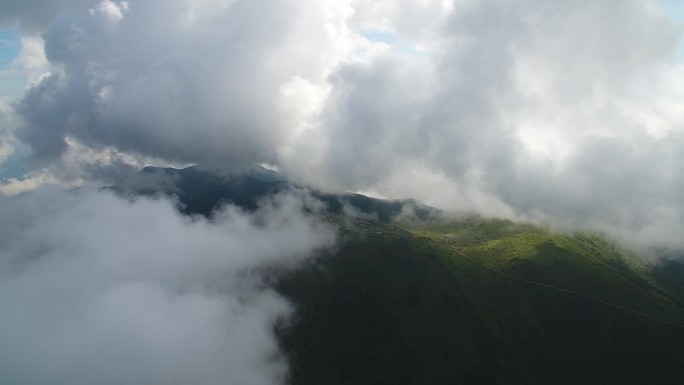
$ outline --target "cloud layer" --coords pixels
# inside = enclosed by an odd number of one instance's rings
[[[104,192],[84,191],[77,193],[41,191],[0,201],[0,306],[3,310],[0,321],[0,382],[16,384],[188,384],[280,384],[286,372],[286,362],[280,355],[273,332],[274,323],[290,314],[290,305],[264,284],[264,268],[292,267],[316,249],[330,245],[334,235],[328,227],[302,214],[302,196],[281,195],[251,216],[228,206],[213,222],[179,215],[170,201],[163,199],[137,199],[129,201]]]
[[[293,112],[279,106],[282,93],[310,80],[320,82],[334,59],[336,47],[334,36],[345,15],[335,11],[338,7],[318,2],[243,1],[229,2],[148,1],[127,3],[106,1],[86,12],[61,13],[43,36],[47,58],[57,68],[54,73],[28,92],[18,108],[28,122],[21,136],[34,150],[35,157],[50,162],[64,155],[67,149],[66,137],[71,137],[89,146],[114,146],[119,150],[181,162],[198,162],[226,168],[244,166],[259,161],[277,162],[276,150],[287,134],[286,124],[294,119]]]
[[[684,230],[684,202],[677,196],[684,186],[683,150],[684,92],[681,40],[682,27],[660,0],[596,1],[469,0],[445,1],[230,1],[103,1],[85,9],[61,12],[43,25],[46,54],[53,72],[28,91],[16,108],[24,122],[15,134],[31,147],[38,169],[52,164],[52,172],[79,176],[85,163],[107,166],[100,153],[114,154],[114,160],[148,159],[234,169],[261,162],[277,165],[294,179],[327,189],[365,191],[393,198],[410,196],[447,209],[480,211],[490,215],[541,221],[568,228],[591,227],[643,243],[684,246],[677,234]],[[90,166],[84,177],[95,176]]]
[[[295,180],[325,189],[363,191],[393,198],[413,197],[445,209],[473,210],[490,215],[545,222],[565,229],[588,228],[606,231],[636,245],[684,247],[684,65],[681,46],[682,28],[660,0],[541,0],[334,0],[129,0],[68,0],[31,2],[0,0],[0,25],[22,32],[23,54],[16,67],[30,70],[31,87],[14,103],[0,105],[0,166],[30,149],[33,156],[16,169],[32,168],[21,180],[4,180],[0,192],[13,195],[49,182],[74,184],[126,180],[127,174],[146,164],[192,164],[234,171],[258,162],[275,165]],[[230,207],[212,221],[180,216],[165,199],[124,200],[103,192],[68,193],[45,190],[0,201],[0,382],[40,384],[106,383],[218,383],[267,384],[282,382],[286,367],[272,334],[273,323],[291,312],[289,305],[262,282],[264,266],[287,266],[334,241],[329,229],[302,213],[301,197],[281,196],[252,216]]]
[[[91,0],[36,0],[29,2],[18,0],[0,0],[0,8],[3,12],[0,15],[0,26],[17,24],[22,30],[34,33],[39,33],[45,30],[51,21],[57,14],[66,10],[86,10],[95,3]]]

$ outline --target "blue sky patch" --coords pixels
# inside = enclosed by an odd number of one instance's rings
[[[684,2],[681,0],[663,0],[665,5],[667,9],[668,14],[674,19],[680,22],[684,22]]]
[[[0,29],[0,98],[7,100],[15,99],[22,94],[27,84],[27,79],[26,74],[22,69],[11,65],[20,53],[22,46],[21,35],[17,32],[11,29]]]
[[[684,27],[684,1],[680,0],[662,0],[665,6],[668,14],[673,20],[681,26]],[[680,43],[678,55],[680,59],[684,59],[684,41],[680,41]]]
[[[21,47],[21,36],[17,33],[12,31],[4,30],[0,29],[0,69],[3,69],[9,66],[12,62],[18,55],[20,51]]]
[[[409,41],[400,37],[398,34],[389,31],[379,30],[365,30],[361,31],[361,35],[373,42],[384,43],[390,46],[395,50],[399,52],[411,54],[417,54],[419,53],[415,45]]]
[[[29,147],[17,141],[13,141],[11,144],[14,149],[14,153],[9,156],[4,162],[0,163],[0,182],[11,178],[15,178],[19,179],[28,172],[31,171],[27,165],[27,160],[32,152]]]

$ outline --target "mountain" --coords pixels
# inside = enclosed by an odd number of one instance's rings
[[[280,274],[274,285],[297,309],[294,318],[277,325],[275,332],[290,363],[290,384],[684,384],[681,350],[684,345],[684,267],[674,256],[655,266],[646,265],[637,256],[598,233],[561,234],[542,227],[471,215],[449,216],[413,201],[385,201],[356,194],[343,195],[312,193],[328,206],[327,219],[339,227],[339,247],[320,254],[296,270]],[[145,169],[146,173],[162,173],[173,176],[175,191],[186,212],[208,215],[222,202],[232,202],[250,210],[264,197],[293,187],[279,177],[261,178],[253,172],[237,176],[222,176],[193,168],[181,169]],[[416,215],[406,221],[403,214],[408,207]]]
[[[664,286],[650,269],[600,236],[587,234],[559,235],[540,228],[474,217],[421,226],[402,226],[387,230],[377,224],[372,231],[350,232],[340,250],[323,257],[282,280],[278,289],[296,304],[298,319],[280,330],[284,348],[290,355],[292,384],[324,383],[329,384],[681,384],[684,379],[680,353],[684,338],[684,328],[667,322],[684,323],[683,293]],[[514,278],[508,277],[464,257],[460,252]]]
[[[224,175],[192,166],[183,169],[146,167],[142,170],[142,174],[165,181],[166,192],[170,192],[176,195],[182,204],[182,211],[189,214],[198,214],[209,216],[224,203],[231,203],[249,210],[254,210],[258,205],[259,200],[267,196],[276,194],[286,188],[287,184],[264,168],[255,168],[248,173],[233,175]],[[156,194],[158,189],[146,187],[142,189],[136,189],[135,193],[146,194]]]
[[[172,184],[171,188],[165,183],[165,188],[170,192],[175,194],[183,205],[182,209],[185,213],[211,216],[213,211],[225,203],[231,203],[248,210],[256,209],[260,200],[286,190],[298,187],[288,183],[278,172],[257,166],[242,174],[224,175],[192,166],[182,169],[147,167],[142,170],[142,175],[167,177]],[[412,214],[420,218],[428,218],[436,210],[412,200],[402,200],[390,201],[373,198],[358,194],[333,194],[311,191],[311,195],[324,203],[329,214],[343,214],[347,208],[359,214],[371,217],[383,223],[387,223],[402,213],[404,207],[411,207]],[[144,187],[134,190],[140,194],[154,194],[159,192],[157,188]]]

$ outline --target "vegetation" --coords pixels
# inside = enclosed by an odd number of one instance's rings
[[[411,201],[383,201],[356,194],[338,195],[314,193],[328,208],[328,220],[340,227],[340,246],[312,259],[305,265],[278,278],[274,287],[297,308],[294,318],[277,325],[276,332],[290,363],[290,384],[357,384],[684,384],[680,353],[684,340],[684,312],[684,265],[673,256],[657,266],[650,266],[601,235],[590,233],[560,234],[541,227],[468,215],[447,219],[430,208]],[[231,202],[251,211],[262,198],[291,187],[275,174],[257,170],[241,176],[224,177],[192,168],[182,170],[164,169],[160,171],[174,177],[176,191],[186,213],[210,215],[221,202]],[[409,205],[414,221],[397,222]]]
[[[480,266],[454,252],[458,249],[506,272],[589,294],[677,322],[684,320],[684,309],[673,294],[652,282],[657,279],[646,267],[600,236],[591,234],[561,235],[536,227],[472,217],[461,220],[406,227],[404,234],[375,222],[373,230],[346,230],[341,250],[322,256],[281,280],[278,289],[297,306],[296,318],[278,329],[284,350],[289,354],[292,384],[636,384],[684,384],[684,374],[678,353],[684,341],[684,329],[577,295],[511,279]]]

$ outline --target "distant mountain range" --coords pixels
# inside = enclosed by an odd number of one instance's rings
[[[215,209],[226,203],[231,203],[248,210],[256,209],[260,200],[286,190],[298,187],[289,183],[278,172],[259,166],[255,166],[247,172],[234,175],[225,175],[197,168],[193,166],[182,169],[147,167],[142,170],[143,175],[167,177],[171,184],[163,184],[166,191],[175,194],[183,205],[182,210],[186,213],[199,214],[210,216]],[[404,207],[411,207],[413,215],[424,219],[437,212],[436,209],[423,205],[413,200],[383,200],[369,197],[359,194],[330,194],[311,190],[311,195],[324,203],[329,214],[343,214],[346,207],[358,212],[358,214],[371,216],[383,223],[388,223],[401,214]],[[147,187],[134,190],[137,194],[154,194],[160,191],[156,188]]]
[[[315,257],[299,269],[278,275],[274,287],[297,307],[295,319],[277,326],[276,332],[290,363],[290,384],[309,384],[684,384],[684,264],[668,258],[655,266],[647,265],[634,255],[601,235],[590,233],[562,234],[537,226],[471,215],[449,216],[412,200],[387,201],[354,194],[311,193],[327,206],[326,218],[340,228],[340,246]],[[141,174],[170,177],[171,184],[165,189],[177,195],[184,212],[209,216],[223,203],[229,202],[249,210],[255,209],[261,199],[294,187],[277,173],[258,167],[242,175],[224,176],[195,168],[175,169],[147,168]],[[141,194],[157,193],[153,187],[135,190]],[[404,215],[408,210],[412,214],[409,221]]]

